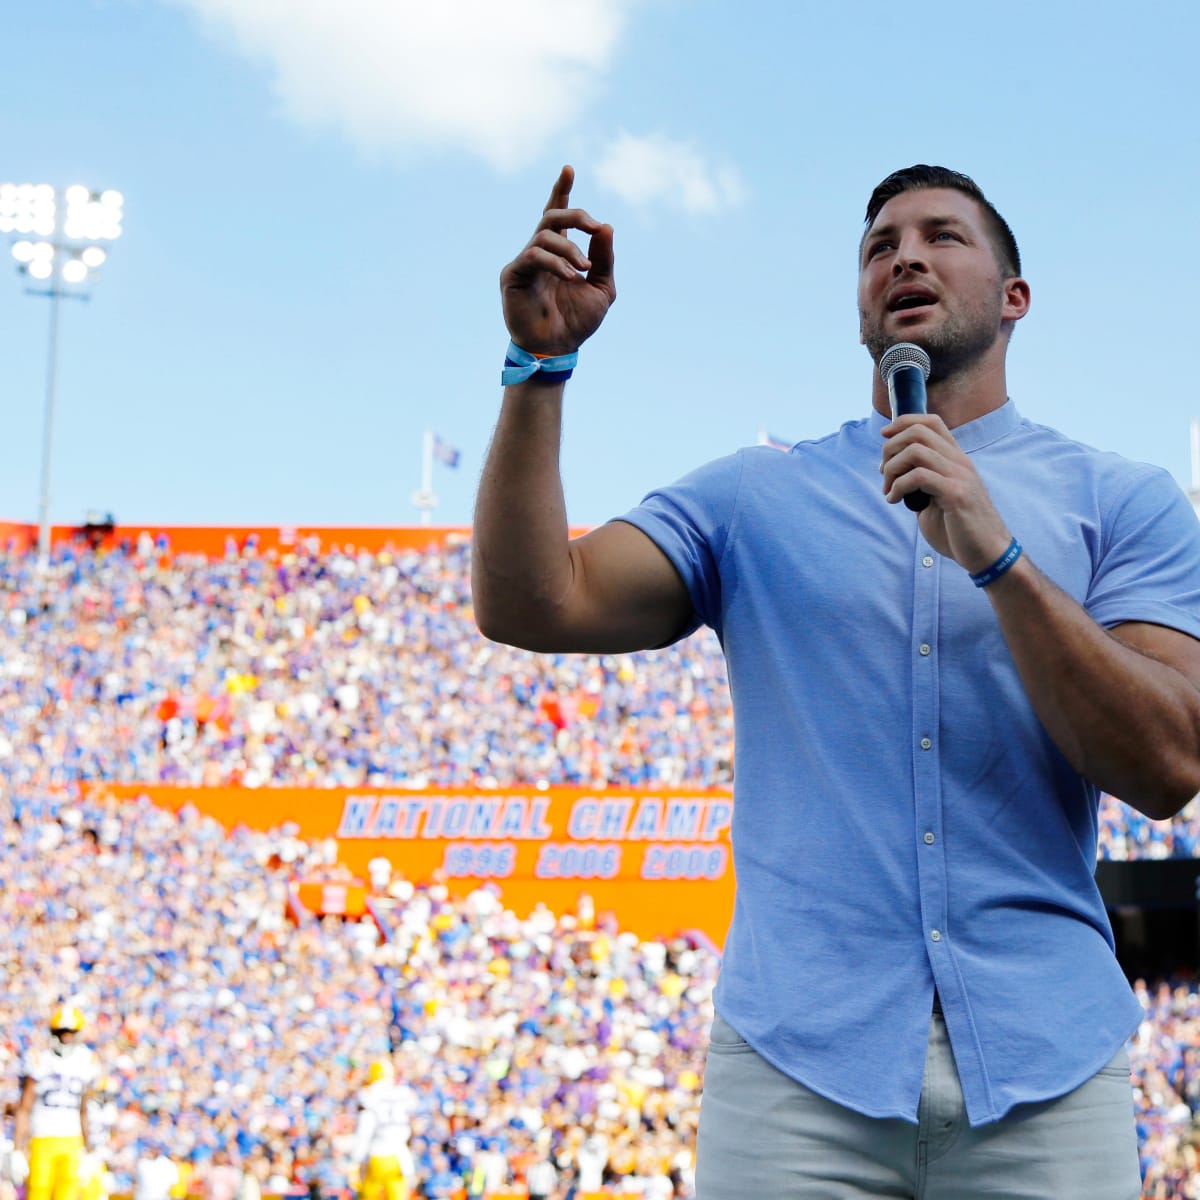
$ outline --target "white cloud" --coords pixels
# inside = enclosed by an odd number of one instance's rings
[[[499,168],[516,168],[535,160],[549,139],[567,127],[591,101],[616,48],[631,0],[166,0],[199,13],[213,28],[232,34],[239,50],[271,64],[276,91],[287,113],[307,126],[337,129],[359,147],[371,152],[426,146],[463,148]]]
[[[624,132],[614,139],[602,156],[597,173],[601,183],[631,203],[641,206],[658,205],[695,214],[713,214],[740,205],[745,198],[745,189],[737,172],[732,166],[709,161],[694,145],[659,135],[639,137]]]

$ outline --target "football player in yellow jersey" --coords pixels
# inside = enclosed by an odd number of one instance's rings
[[[95,1054],[80,1040],[85,1018],[75,1005],[62,1005],[54,1011],[50,1020],[51,1048],[28,1052],[21,1063],[21,1090],[14,1123],[14,1153],[27,1158],[26,1200],[80,1200],[80,1160],[88,1149],[86,1100],[100,1072]]]
[[[411,1134],[410,1121],[417,1104],[416,1094],[405,1085],[396,1082],[394,1067],[390,1060],[384,1059],[371,1064],[366,1085],[360,1093],[358,1122],[353,1143],[352,1158],[358,1176],[357,1185],[359,1200],[407,1200],[414,1180],[415,1168],[408,1144]]]

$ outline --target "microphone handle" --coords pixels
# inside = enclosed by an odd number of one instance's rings
[[[920,368],[914,365],[901,365],[891,372],[888,379],[889,398],[894,419],[903,415],[927,413],[925,377]],[[903,497],[903,502],[910,511],[918,512],[927,507],[931,499],[927,493],[918,490]]]

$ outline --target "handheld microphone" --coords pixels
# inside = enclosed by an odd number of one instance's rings
[[[926,381],[931,371],[931,361],[926,351],[916,344],[904,342],[893,345],[881,356],[878,366],[880,375],[887,386],[893,419],[909,414],[924,414],[927,410]],[[921,511],[929,504],[931,496],[920,490],[904,496],[904,504],[912,511]]]

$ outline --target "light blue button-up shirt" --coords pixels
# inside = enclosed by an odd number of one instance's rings
[[[1115,959],[1111,929],[1093,876],[1097,846],[1097,789],[1073,771],[1048,737],[1026,696],[988,598],[956,563],[941,558],[921,537],[915,513],[884,501],[880,471],[883,417],[874,414],[788,453],[759,446],[716,461],[648,497],[626,517],[665,551],[689,589],[697,621],[715,629],[727,656],[737,736],[733,844],[738,889],[715,1000],[723,1016],[765,1059],[815,1091],[865,1114],[916,1121],[934,987],[938,987],[972,1125],[998,1119],[1016,1104],[1064,1095],[1109,1062],[1142,1014]],[[1185,496],[1165,472],[1091,449],[1021,418],[1011,403],[954,431],[1031,560],[1106,628],[1127,621],[1154,622],[1200,637],[1200,526]]]

